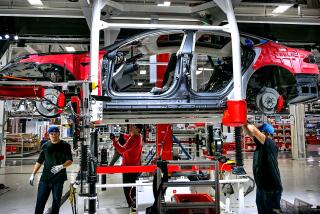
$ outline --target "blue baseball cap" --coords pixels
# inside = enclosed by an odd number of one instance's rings
[[[274,134],[274,129],[272,125],[268,123],[264,123],[263,125],[259,127],[259,130],[268,134]]]
[[[51,126],[50,128],[49,126],[48,132],[49,134],[53,132],[60,132],[60,129],[56,126]]]

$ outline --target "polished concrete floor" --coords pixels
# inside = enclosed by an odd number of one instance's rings
[[[302,160],[291,160],[290,153],[286,152],[279,155],[279,164],[284,190],[282,198],[293,203],[295,197],[315,205],[320,205],[320,157],[318,151],[319,147],[313,147],[307,158]],[[9,188],[0,191],[0,214],[19,214],[34,213],[34,208],[36,199],[37,185],[30,186],[28,181],[36,155],[22,160],[20,159],[8,160],[6,168],[0,168],[0,184],[3,184]],[[129,213],[122,190],[121,188],[113,188],[106,191],[98,191],[99,205],[98,213],[116,214]],[[245,197],[245,213],[257,213],[255,205],[255,190]],[[252,154],[249,153],[245,155],[245,168],[248,174],[252,176],[252,162],[251,158]],[[122,183],[121,175],[117,174],[108,175],[107,179],[108,183]],[[73,179],[76,174],[78,168],[77,164],[73,164],[68,170],[68,177]],[[71,207],[68,200],[61,207],[61,213],[72,213]],[[231,198],[231,204],[235,212],[237,212],[238,202],[238,197],[234,194]],[[78,200],[79,210],[83,210],[83,201]],[[65,182],[64,193],[69,189],[69,182]],[[51,207],[51,198],[49,198],[46,208]],[[39,181],[40,173],[38,173],[35,184]]]

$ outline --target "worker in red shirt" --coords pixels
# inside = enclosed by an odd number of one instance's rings
[[[121,145],[118,140],[112,132],[110,135],[110,139],[111,139],[116,150],[121,156],[122,154],[122,166],[137,166],[141,165],[141,161],[140,161],[142,150],[142,139],[141,132],[143,128],[143,125],[139,124],[134,124],[131,129],[131,133],[128,139],[124,145]],[[135,204],[133,199],[135,198],[136,192],[135,188],[129,187],[123,187],[126,200],[129,206],[135,208]],[[123,173],[123,183],[135,183],[136,180],[139,174],[140,173]],[[125,138],[127,137],[126,135]]]

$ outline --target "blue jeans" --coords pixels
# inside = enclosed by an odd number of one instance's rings
[[[276,213],[281,210],[280,206],[280,202],[282,193],[283,192],[278,190],[270,191],[266,191],[257,187],[256,196],[256,203],[258,211],[259,214],[271,214]]]
[[[35,214],[43,214],[44,209],[47,201],[49,197],[51,190],[52,192],[52,199],[53,197],[52,206],[52,210],[51,214],[58,214],[59,212],[61,199],[62,195],[63,187],[64,182],[56,183],[51,184],[44,181],[40,181],[38,187],[37,201],[36,203]]]

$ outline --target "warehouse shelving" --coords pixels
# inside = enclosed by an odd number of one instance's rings
[[[272,124],[275,129],[275,132],[273,138],[274,140],[277,144],[280,151],[290,151],[291,149],[291,133],[290,120],[290,116],[288,115],[262,116],[264,115],[252,115],[248,117],[249,122],[258,126],[263,124],[263,121],[267,121]],[[246,152],[249,152],[254,151],[256,146],[252,138],[248,136],[243,136],[243,147]]]
[[[319,115],[311,114],[306,114],[305,121],[305,131],[306,143],[309,144],[320,144],[320,117]]]
[[[38,138],[33,134],[17,133],[15,134],[7,134],[6,137],[6,152],[7,158],[14,157],[24,157],[35,153],[39,151],[40,145]]]

